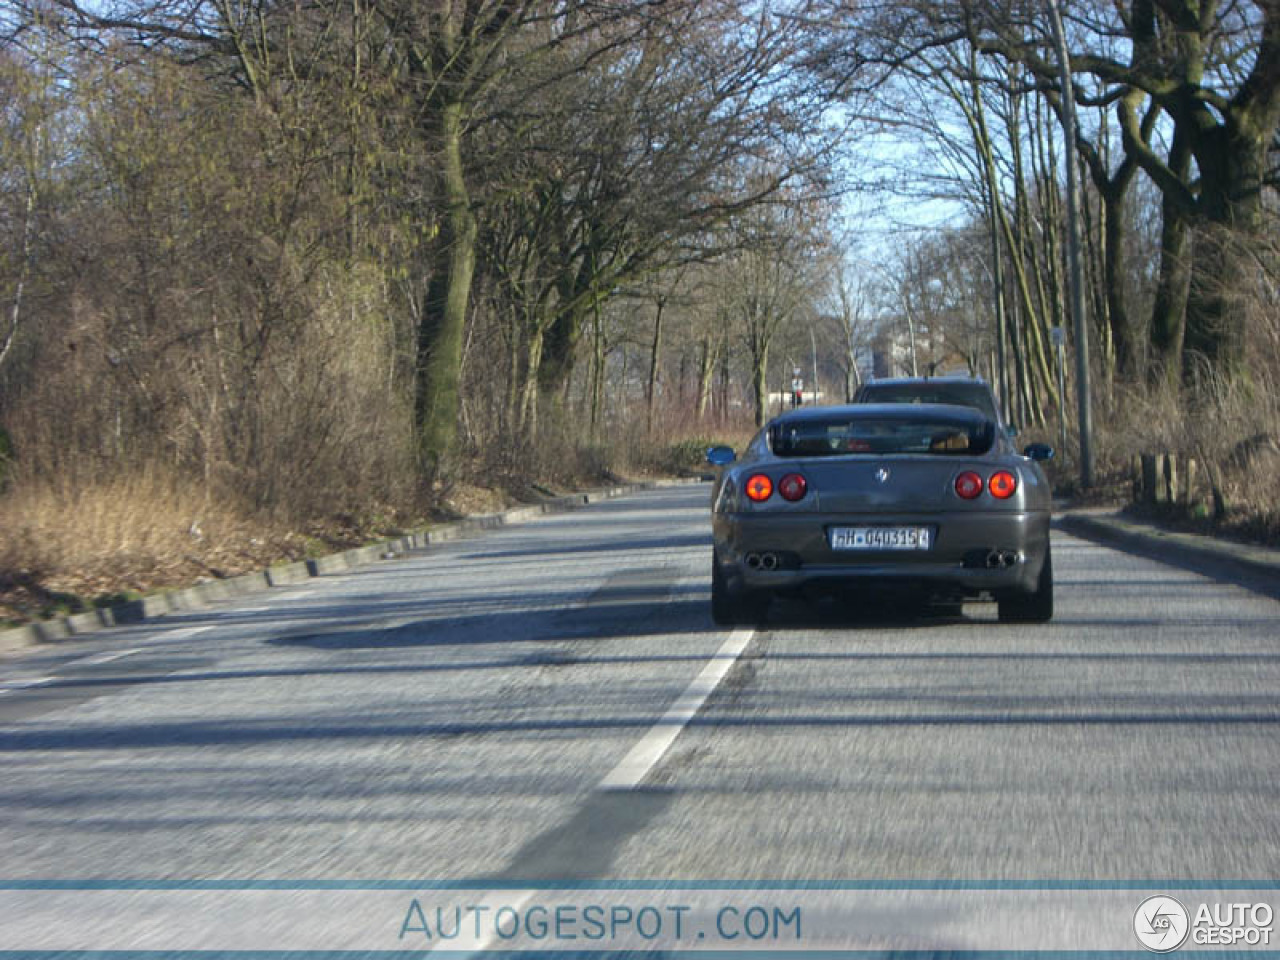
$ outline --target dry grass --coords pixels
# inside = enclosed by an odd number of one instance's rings
[[[157,589],[246,572],[306,549],[304,539],[257,523],[233,506],[208,502],[198,490],[159,469],[147,469],[93,483],[16,483],[0,502],[0,620],[16,620],[81,609],[97,600],[118,599]]]
[[[508,491],[464,482],[451,484],[446,496],[442,498],[440,505],[447,516],[463,516],[496,513],[512,505],[514,499]]]
[[[1172,526],[1280,545],[1280,402],[1266,367],[1258,363],[1251,372],[1230,382],[1205,383],[1194,389],[1171,384],[1151,389],[1131,388],[1108,420],[1099,423],[1099,475],[1113,492],[1126,499],[1131,490],[1133,457],[1138,454],[1173,454],[1196,462],[1197,468],[1190,502],[1147,509],[1145,513]]]
[[[282,511],[266,511],[210,493],[175,470],[154,466],[99,476],[85,458],[64,473],[16,477],[0,499],[0,625],[70,613],[163,589],[257,570],[279,561],[316,555],[418,527],[430,520],[498,511],[520,501],[633,477],[698,472],[707,446],[724,441],[741,449],[754,432],[749,425],[721,430],[654,431],[635,425],[614,430],[603,443],[583,443],[580,428],[546,429],[536,441],[472,456],[459,464],[452,479],[434,492],[430,511],[414,496],[401,505],[363,506],[360,510],[332,509],[281,519]]]
[[[705,452],[708,447],[721,444],[730,446],[741,453],[756,433],[756,429],[748,414],[733,422],[720,424],[709,421],[700,424],[683,409],[665,409],[655,419],[652,430],[640,419],[612,434],[608,457],[620,471],[640,476],[700,473],[706,469]]]

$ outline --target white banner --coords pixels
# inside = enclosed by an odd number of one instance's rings
[[[1275,950],[1274,909],[1280,896],[1276,889],[878,888],[689,888],[605,887],[518,889],[413,888],[397,885],[171,885],[83,888],[54,884],[13,884],[0,888],[0,951],[536,951],[542,952],[671,951],[858,951],[862,950],[1075,951]]]

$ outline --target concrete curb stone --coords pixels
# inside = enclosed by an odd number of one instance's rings
[[[468,517],[422,531],[313,559],[276,565],[259,571],[148,596],[141,599],[0,631],[0,655],[35,646],[78,638],[110,627],[141,622],[173,613],[204,609],[210,605],[329,575],[468,535],[528,521],[547,514],[560,513],[645,490],[699,482],[680,479],[619,484],[558,497],[496,513]]]
[[[1274,596],[1280,596],[1280,550],[1214,538],[1204,535],[1168,530],[1124,516],[1117,511],[1069,510],[1057,515],[1058,524],[1067,532],[1153,558],[1200,571],[1223,571],[1246,578],[1250,585]]]

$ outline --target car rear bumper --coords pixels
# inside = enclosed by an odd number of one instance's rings
[[[954,514],[716,514],[712,520],[716,552],[728,581],[736,587],[757,590],[788,590],[812,585],[837,589],[844,587],[895,587],[940,590],[972,595],[1035,589],[1049,540],[1049,512],[974,511]],[[928,526],[933,531],[929,550],[832,550],[826,533],[830,526]],[[772,557],[777,563],[769,570],[759,563],[761,557]],[[989,563],[994,552],[997,565]]]

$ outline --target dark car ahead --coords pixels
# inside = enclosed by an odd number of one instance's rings
[[[870,381],[860,386],[854,397],[853,403],[932,403],[969,406],[981,411],[989,418],[1001,424],[1001,418],[993,391],[985,381],[967,377],[944,376],[927,378],[915,377],[889,378]]]
[[[1051,448],[1034,444],[1021,456],[995,419],[967,406],[932,404],[855,404],[843,406],[801,408],[774,419],[757,435],[739,461],[727,447],[711,448],[708,461],[722,467],[713,489],[712,614],[717,623],[748,623],[763,617],[774,594],[800,595],[871,587],[873,592],[902,591],[943,600],[994,598],[1002,621],[1043,622],[1052,618],[1053,582],[1049,538],[1051,489],[1036,459],[1052,457]]]

